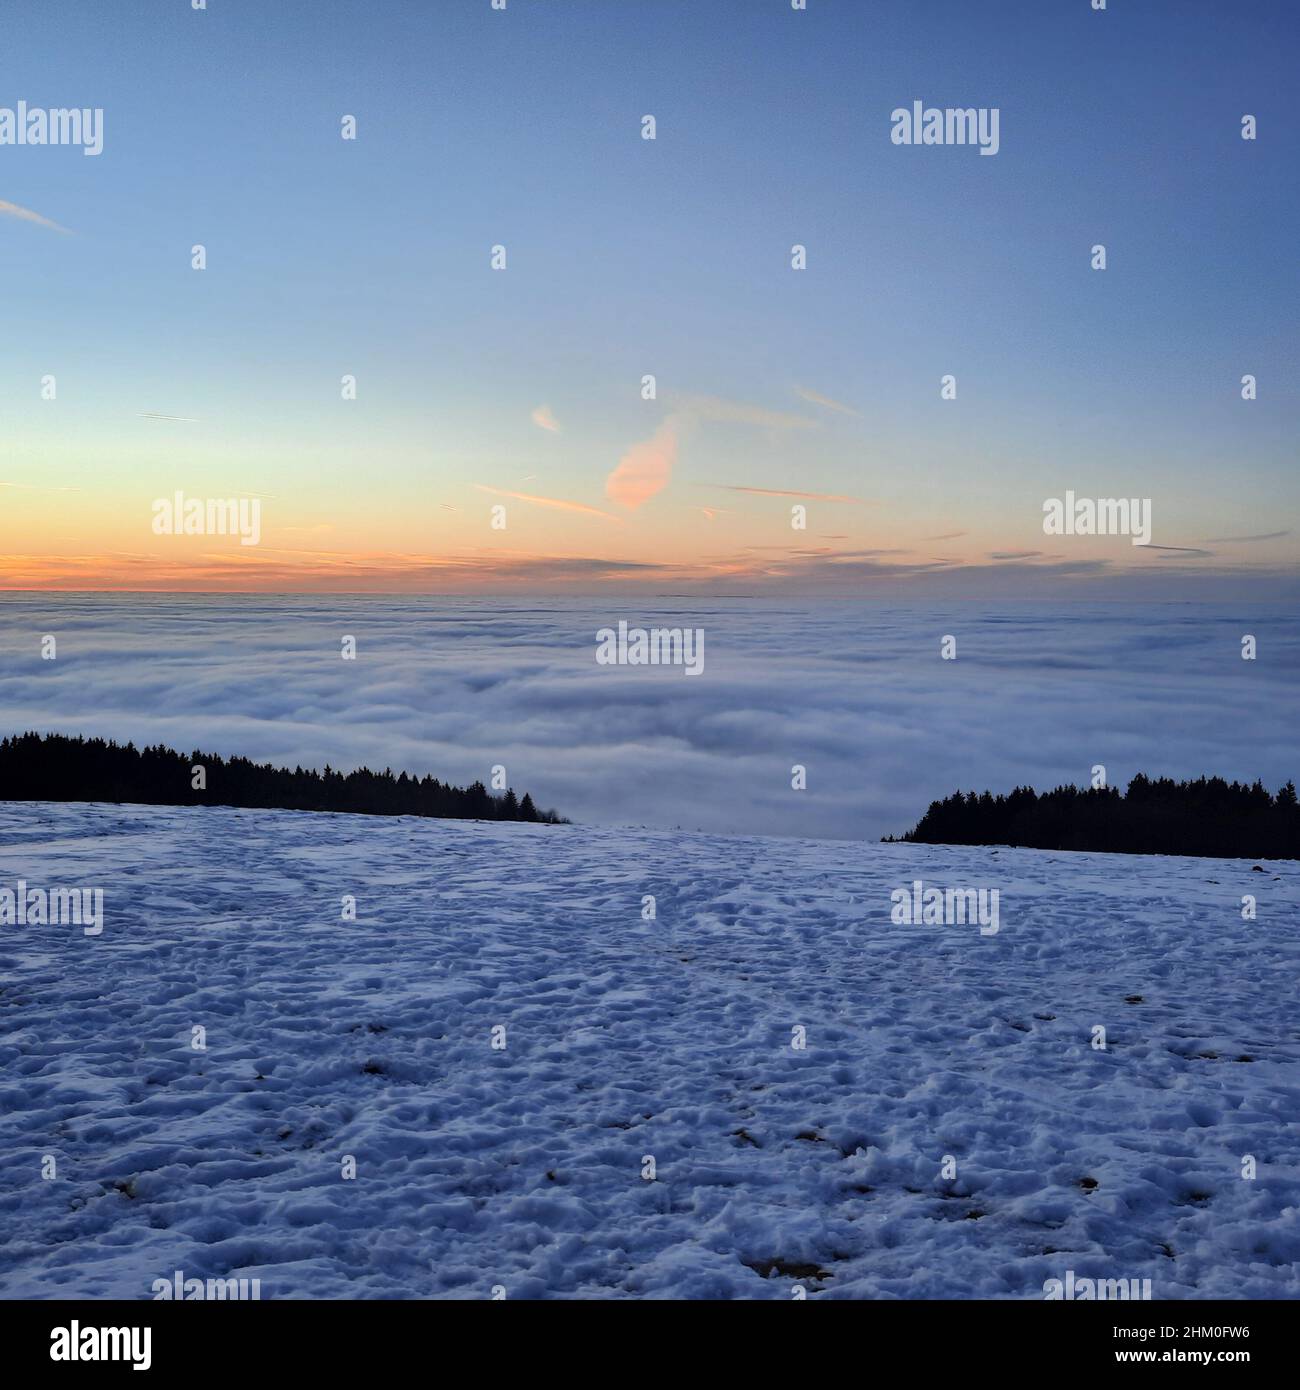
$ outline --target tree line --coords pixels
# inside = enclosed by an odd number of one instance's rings
[[[157,805],[223,805],[250,808],[345,812],[367,814],[566,823],[556,812],[537,809],[529,793],[519,799],[513,789],[494,796],[480,780],[463,789],[432,778],[363,768],[344,774],[326,765],[322,771],[257,764],[244,757],[226,758],[196,751],[186,756],[161,744],[140,748],[101,739],[29,732],[0,740],[0,799],[137,803]],[[204,786],[195,789],[193,768],[202,766]]]
[[[933,802],[916,826],[901,837],[901,841],[938,844],[993,844],[1046,849],[1250,858],[1300,858],[1300,809],[1292,780],[1272,796],[1258,779],[1251,785],[1213,777],[1182,781],[1136,775],[1124,794],[1114,787],[1082,789],[1063,785],[1040,795],[1026,785],[1004,795],[961,793]]]

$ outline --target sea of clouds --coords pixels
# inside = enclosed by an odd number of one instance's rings
[[[1294,690],[1300,663],[1300,624],[1282,605],[784,602],[770,599],[535,599],[0,594],[0,733],[58,730],[313,767],[388,766],[459,783],[483,779],[500,763],[514,788],[580,822],[835,838],[872,838],[909,829],[932,801],[955,790],[1087,782],[1096,763],[1120,786],[1134,773],[1261,779],[1272,789],[1300,772]],[[687,626],[704,630],[704,672],[690,677],[680,667],[598,666],[596,632],[621,620],[635,626]],[[1241,660],[1241,637],[1258,639],[1257,660]],[[793,765],[807,768],[807,790],[791,790]],[[940,659],[941,638],[956,637],[957,659]],[[41,659],[41,638],[56,637],[57,658]],[[345,634],[356,638],[356,660],[339,655]]]

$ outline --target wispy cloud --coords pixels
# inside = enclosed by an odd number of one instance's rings
[[[193,417],[182,417],[156,412],[137,412],[138,418],[170,422],[200,423],[201,421]]]
[[[817,421],[804,416],[711,396],[687,396],[674,401],[674,412],[707,421],[750,425],[769,429],[790,430],[817,428]]]
[[[31,223],[67,235],[73,235],[70,230],[31,210],[4,200],[0,200],[0,216],[6,216]]]
[[[1293,533],[1289,530],[1253,535],[1206,538],[1205,544],[1224,543],[1239,543],[1262,542],[1285,538]]]
[[[560,426],[549,405],[543,404],[536,407],[531,413],[530,417],[533,423],[543,430],[556,433],[560,433]]]
[[[741,585],[749,592],[796,596],[896,593],[903,584],[916,593],[986,598],[1107,593],[1130,597],[1186,597],[1188,583],[1214,584],[1204,593],[1300,594],[1294,569],[1217,571],[1198,563],[1178,567],[1178,551],[1151,557],[1145,565],[1118,566],[1108,559],[1070,560],[1024,552],[1025,557],[966,564],[893,549],[833,550],[820,547],[761,547],[685,560],[535,553],[484,546],[437,554],[264,546],[216,550],[206,541],[182,555],[171,547],[148,554],[118,550],[87,554],[0,554],[0,589],[251,593],[342,592],[401,594],[491,592],[594,593],[610,583],[661,593],[665,584],[703,597]]]
[[[551,498],[496,488],[480,484],[475,484],[478,490],[491,494],[544,507],[598,517],[615,522],[619,521],[618,517],[587,505],[567,500]]]
[[[1148,544],[1140,548],[1154,551],[1167,552],[1174,554],[1183,554],[1195,557],[1211,557],[1214,552],[1194,547],[1184,547]],[[1169,554],[1163,554],[1157,557],[1163,559],[1169,558]]]
[[[789,497],[811,500],[848,503],[863,503],[865,499],[852,496],[820,493],[807,491],[776,489],[734,485],[710,484],[708,485],[732,491],[755,495]]]
[[[382,552],[346,552],[261,545],[247,550],[201,551],[183,560],[163,554],[111,551],[106,553],[57,555],[0,554],[0,590],[27,589],[115,592],[366,593],[390,594],[500,590],[529,591],[539,586],[582,590],[612,581],[684,579],[689,571],[651,561],[634,561],[592,556],[554,556],[486,550],[447,555]]]
[[[78,492],[83,489],[72,487],[44,487],[33,485],[26,485],[3,481],[0,481],[0,487],[21,490],[41,492]]]
[[[795,385],[794,391],[801,399],[837,412],[860,418],[861,412],[855,409],[811,389]]]

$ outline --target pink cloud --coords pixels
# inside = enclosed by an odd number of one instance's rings
[[[629,509],[636,509],[664,489],[670,480],[678,449],[677,429],[674,420],[670,418],[659,428],[651,439],[632,446],[606,480],[606,495],[613,501]]]

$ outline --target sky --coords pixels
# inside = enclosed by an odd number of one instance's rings
[[[1300,10],[1283,0],[1114,0],[1100,13],[1086,0],[807,0],[530,0],[345,1],[159,0],[119,7],[83,0],[8,0],[0,106],[103,108],[103,149],[0,144],[0,587],[15,589],[771,594],[775,595],[1283,599],[1299,595],[1297,526],[1297,46]],[[1148,500],[1151,545],[1124,536],[1045,535],[1043,503],[1067,493]],[[998,109],[999,147],[894,144],[892,112],[913,105]],[[258,502],[257,544],[229,535],[157,535],[158,506],[181,496]]]

